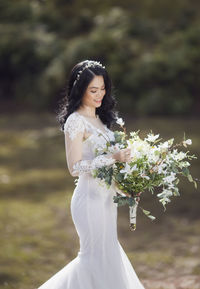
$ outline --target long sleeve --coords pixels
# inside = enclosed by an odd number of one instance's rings
[[[79,118],[73,114],[71,114],[66,121],[64,126],[65,142],[66,156],[67,164],[69,171],[72,176],[79,176],[84,173],[88,173],[97,168],[114,164],[116,161],[112,156],[112,154],[108,154],[100,155],[91,160],[83,160],[82,157],[83,139],[85,128],[83,121]]]

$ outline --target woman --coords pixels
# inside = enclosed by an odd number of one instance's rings
[[[117,205],[112,201],[116,191],[114,184],[108,189],[100,180],[92,177],[91,173],[93,169],[104,166],[110,166],[117,161],[124,162],[130,162],[130,149],[123,149],[111,154],[95,155],[96,149],[104,146],[108,140],[114,140],[114,135],[110,127],[117,118],[117,114],[113,109],[116,103],[115,99],[111,94],[111,81],[105,68],[100,62],[86,60],[74,66],[71,72],[69,80],[68,91],[64,106],[59,115],[59,119],[65,136],[66,160],[70,174],[78,179],[71,201],[71,210],[72,218],[80,240],[80,249],[76,258],[69,263],[61,270],[39,287],[39,289],[144,289],[118,240],[117,233]]]

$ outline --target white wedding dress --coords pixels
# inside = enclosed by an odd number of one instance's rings
[[[37,289],[144,289],[135,272],[128,258],[118,240],[117,231],[117,204],[113,202],[113,197],[116,193],[116,189],[113,183],[109,189],[98,179],[91,176],[91,170],[103,166],[111,166],[116,161],[108,153],[100,156],[95,156],[95,149],[100,149],[104,146],[107,140],[114,140],[114,133],[103,124],[99,118],[89,118],[75,111],[68,118],[65,123],[64,128],[67,164],[70,174],[78,177],[71,201],[71,212],[73,221],[80,240],[80,249],[76,257]],[[85,140],[82,136],[88,135]]]

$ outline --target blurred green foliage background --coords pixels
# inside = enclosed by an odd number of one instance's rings
[[[167,1],[159,0],[125,1],[117,0],[113,1],[81,0],[72,1],[56,0],[0,0],[0,17],[1,21],[0,30],[0,73],[1,77],[0,88],[1,108],[11,107],[54,110],[60,95],[61,88],[66,86],[68,74],[74,64],[85,59],[93,59],[101,61],[106,67],[112,78],[119,100],[120,108],[125,111],[129,111],[135,115],[169,114],[178,115],[198,115],[200,111],[200,6],[200,2],[196,0],[171,0]]]
[[[74,258],[79,250],[79,240],[70,214],[70,203],[75,185],[74,180],[69,174],[66,163],[63,133],[59,131],[58,124],[55,119],[55,110],[66,86],[70,70],[76,63],[85,59],[92,59],[100,61],[105,65],[112,79],[120,113],[125,121],[128,131],[140,129],[142,134],[152,130],[166,139],[174,137],[176,142],[181,140],[184,132],[194,142],[190,151],[199,157],[192,162],[191,172],[193,176],[199,178],[200,150],[199,120],[200,107],[200,2],[196,0],[147,0],[135,1],[109,0],[105,1],[91,0],[0,0],[0,190],[0,289],[35,289]],[[165,214],[156,199],[146,194],[142,199],[142,206],[149,209],[157,218],[154,223],[138,212],[138,227],[134,233],[129,231],[127,206],[118,210],[118,231],[119,239],[139,276],[147,289],[200,289],[200,213],[199,206],[200,200],[199,185],[197,191],[190,183],[183,181],[179,185],[181,197],[172,199]]]

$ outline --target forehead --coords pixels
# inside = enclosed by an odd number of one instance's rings
[[[90,82],[88,86],[89,88],[92,87],[100,87],[104,85],[104,79],[102,75],[98,75],[100,76],[95,76],[91,82]]]

